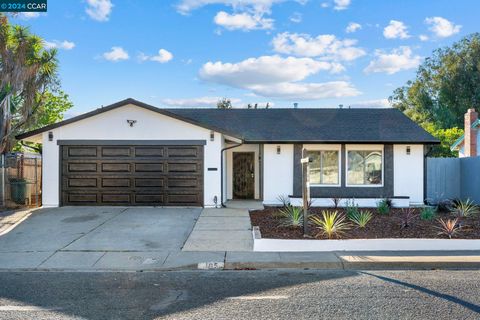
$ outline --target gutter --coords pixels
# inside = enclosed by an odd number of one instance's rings
[[[224,151],[238,147],[244,144],[244,143],[241,139],[241,142],[235,145],[231,146],[221,149],[221,164],[220,168],[221,178],[221,207],[226,207],[224,203],[223,194],[224,196],[223,191],[224,187],[223,186],[223,161],[224,163],[223,159]]]

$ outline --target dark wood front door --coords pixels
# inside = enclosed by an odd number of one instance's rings
[[[203,206],[203,146],[173,145],[77,145],[69,146],[65,145],[61,150],[61,205],[115,205],[172,206]]]
[[[254,197],[255,176],[254,163],[254,152],[233,152],[233,199],[253,199]]]

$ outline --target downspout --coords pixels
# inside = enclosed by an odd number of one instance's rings
[[[223,157],[224,151],[238,147],[242,145],[243,145],[243,140],[242,142],[235,145],[231,146],[221,149],[221,165],[220,169],[221,175],[221,207],[226,207],[224,203],[223,194],[223,188],[224,190],[223,183]]]

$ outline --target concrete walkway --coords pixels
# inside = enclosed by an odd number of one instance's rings
[[[248,210],[242,209],[223,208],[221,209],[204,209],[201,214],[185,244],[181,251],[253,251],[253,242],[252,229]]]

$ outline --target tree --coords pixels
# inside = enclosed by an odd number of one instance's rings
[[[39,106],[37,110],[23,127],[21,127],[21,131],[15,132],[14,136],[22,132],[34,130],[63,120],[66,111],[73,107],[73,103],[69,99],[68,95],[60,90],[54,93],[48,91],[44,93],[43,103]],[[22,151],[25,147],[37,151],[41,152],[41,145],[28,143],[23,143],[17,142],[12,150],[17,151]],[[16,124],[14,119],[13,125]]]
[[[455,127],[447,129],[441,129],[437,128],[432,124],[425,124],[425,130],[427,131],[435,137],[440,140],[441,144],[439,145],[435,145],[429,153],[428,156],[431,157],[458,157],[458,151],[451,151],[451,147],[455,142],[459,138],[463,135],[464,131],[465,130]]]
[[[432,123],[439,129],[445,129],[463,126],[464,113],[470,108],[475,107],[480,108],[480,33],[474,33],[453,44],[452,46],[435,50],[431,57],[425,59],[424,63],[417,70],[416,78],[412,81],[408,81],[406,85],[395,90],[393,94],[389,99],[393,106],[399,109],[419,124],[424,125]]]
[[[220,109],[232,109],[233,106],[232,105],[231,100],[226,98],[221,98],[217,103],[217,108]]]
[[[56,49],[45,50],[42,38],[30,33],[27,27],[10,25],[6,16],[0,14],[0,153],[7,152],[13,148],[14,142],[14,134],[29,125],[42,108],[48,95],[48,90],[55,91],[58,86],[56,70],[58,66]]]
[[[397,108],[408,116],[441,141],[441,146],[435,147],[432,153],[435,156],[456,156],[450,150],[451,145],[464,131],[457,128],[463,128],[464,115],[468,108],[480,108],[480,33],[474,33],[455,43],[450,47],[441,48],[434,51],[431,57],[427,58],[419,67],[415,79],[407,82],[406,85],[395,90],[389,99],[393,107]]]

